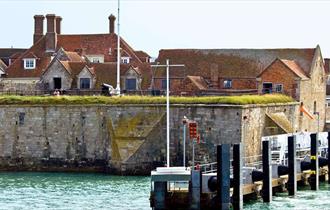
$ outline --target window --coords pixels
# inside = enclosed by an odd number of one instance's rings
[[[130,62],[130,58],[128,57],[122,57],[121,59],[122,63],[127,64],[131,63]]]
[[[266,82],[264,84],[263,82],[263,87],[262,92],[263,94],[272,93],[273,89],[272,83]]]
[[[284,92],[283,91],[283,85],[281,84],[276,84],[275,87],[275,92],[280,93]]]
[[[223,86],[225,87],[223,88],[230,89],[232,88],[232,80],[224,80]]]
[[[317,114],[317,104],[315,100],[314,103],[313,108],[314,114]]]
[[[20,126],[24,125],[25,113],[21,112],[19,114],[19,124]]]
[[[35,59],[24,59],[24,68],[27,69],[35,69],[35,62],[36,64]]]
[[[92,61],[94,63],[100,63],[100,59],[98,58],[93,58]]]
[[[112,55],[112,49],[110,47],[108,53],[110,55]]]
[[[95,63],[104,63],[104,55],[86,55],[87,58],[90,62]]]
[[[136,90],[136,79],[134,78],[130,79],[126,79],[126,90]]]
[[[163,90],[167,89],[167,80],[165,79],[164,78],[161,82],[161,87]],[[169,80],[169,89],[171,86],[171,84]]]
[[[80,78],[80,89],[90,89],[90,78]]]

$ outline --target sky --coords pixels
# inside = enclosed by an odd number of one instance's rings
[[[194,48],[203,49],[238,48],[315,48],[319,43],[324,57],[330,57],[330,1],[286,1],[282,0],[274,1],[258,1],[190,0],[120,0],[120,35],[136,50],[142,50],[156,58],[160,49]],[[113,13],[117,17],[117,0],[37,0],[33,1],[25,0],[0,0],[0,21],[1,25],[0,36],[0,48],[14,47],[19,48],[29,48],[32,44],[34,25],[33,15],[38,14],[55,14],[62,17],[62,34],[81,34],[108,33],[109,29],[108,16]],[[43,29],[46,30],[46,23]]]

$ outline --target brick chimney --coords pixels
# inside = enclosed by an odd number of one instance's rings
[[[46,52],[55,52],[56,48],[57,39],[56,28],[56,18],[55,14],[47,14],[46,17],[47,21],[47,25],[46,42]]]
[[[57,34],[61,34],[61,24],[62,18],[60,16],[56,16],[56,32]]]
[[[112,14],[108,17],[109,21],[109,33],[111,34],[115,33],[115,23],[116,17]]]
[[[34,27],[33,44],[35,44],[41,37],[42,39],[43,33],[43,24],[45,17],[42,15],[35,15],[34,18]]]

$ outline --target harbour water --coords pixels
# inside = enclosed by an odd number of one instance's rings
[[[0,209],[99,209],[105,209],[118,210],[129,209],[140,210],[149,209],[150,177],[134,177],[112,176],[101,174],[54,173],[11,172],[2,172],[0,175]],[[330,209],[330,185],[321,182],[320,190],[317,192],[310,191],[308,187],[300,188],[296,197],[288,197],[286,193],[281,194],[274,196],[272,204],[264,204],[261,200],[250,202],[244,205],[244,209],[274,209],[278,210],[283,209],[319,209]]]

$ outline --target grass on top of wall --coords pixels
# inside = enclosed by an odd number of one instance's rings
[[[57,104],[115,104],[166,104],[166,97],[140,96],[115,96],[111,97],[105,96],[14,96],[4,95],[0,97],[0,105],[8,105],[12,104],[23,105],[37,105],[44,104],[42,105]],[[294,100],[290,97],[284,95],[274,94],[268,95],[254,95],[232,96],[216,96],[194,97],[182,97],[176,96],[170,97],[170,103],[175,104],[230,104],[235,105],[258,104],[280,103],[284,103],[293,102]]]

